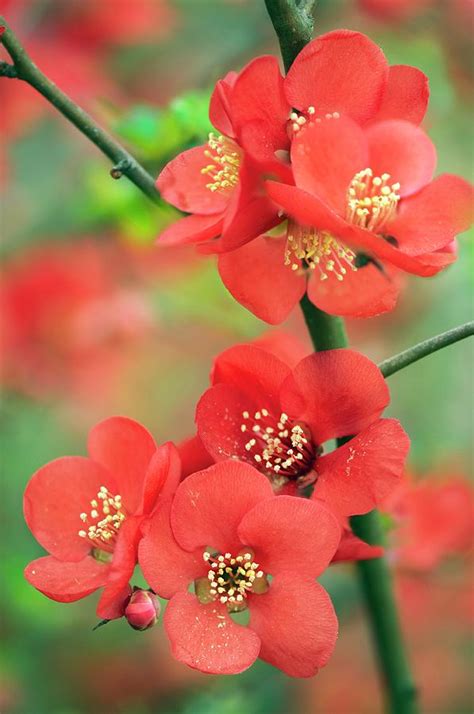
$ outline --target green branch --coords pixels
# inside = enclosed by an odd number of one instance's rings
[[[265,0],[265,4],[279,41],[281,51],[286,72],[296,56],[313,37],[314,22],[312,12],[317,0],[280,0]]]
[[[388,711],[392,714],[418,714],[416,691],[404,646],[394,594],[390,570],[384,557],[371,560],[359,561],[356,565],[378,656],[378,665],[385,688]],[[298,53],[311,38],[313,24],[307,7],[313,3],[298,3],[294,0],[265,0],[267,10],[277,33],[285,66],[287,71]],[[301,302],[301,307],[314,347],[316,351],[345,347],[347,342],[343,320],[329,315],[314,307],[305,294]],[[378,512],[373,511],[369,514],[351,518],[351,525],[357,535],[368,542],[378,544],[383,542],[383,530]],[[343,438],[338,444],[345,443]]]
[[[135,158],[116,140],[98,125],[93,118],[76,104],[45,75],[33,62],[13,32],[8,26],[4,18],[0,16],[0,43],[4,45],[11,58],[13,65],[4,62],[0,62],[0,76],[25,81],[35,89],[73,124],[113,162],[114,166],[111,171],[112,177],[118,178],[123,174],[133,183],[151,200],[157,204],[161,201],[153,178]]]
[[[437,351],[455,343],[461,340],[474,335],[474,321],[471,321],[421,342],[394,356],[385,360],[378,365],[384,377],[388,377],[415,362]]]

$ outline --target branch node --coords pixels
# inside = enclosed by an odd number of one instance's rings
[[[121,178],[124,173],[131,167],[131,161],[128,159],[121,159],[118,163],[114,165],[110,171],[110,174],[112,178],[117,180]]]
[[[11,78],[19,78],[18,72],[15,66],[4,61],[0,61],[0,76]],[[1,31],[0,34],[1,37]]]

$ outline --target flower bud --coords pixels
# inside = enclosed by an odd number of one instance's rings
[[[149,590],[143,590],[137,587],[133,592],[125,609],[124,615],[131,627],[137,630],[145,630],[154,626],[158,619],[161,607],[159,600],[156,594]]]

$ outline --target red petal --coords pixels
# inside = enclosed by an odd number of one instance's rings
[[[78,562],[66,562],[58,560],[50,555],[31,562],[25,569],[25,577],[29,583],[49,598],[61,602],[72,602],[83,598],[95,591],[106,583],[110,566],[104,563],[99,562],[90,556],[87,556]]]
[[[202,169],[214,162],[204,154],[210,148],[205,144],[183,152],[167,164],[160,174],[157,180],[157,187],[165,200],[184,212],[208,215],[219,213],[225,210],[229,199],[228,195],[212,191],[205,186],[211,181],[208,175],[202,173]]]
[[[393,246],[381,237],[364,229],[358,228],[347,223],[345,227],[341,230],[340,237],[347,241],[354,249],[362,252],[366,252],[384,261],[386,261],[406,272],[424,277],[428,277],[437,273],[440,269],[438,261],[427,260],[425,256],[413,257]],[[388,235],[393,235],[393,224],[391,223],[384,227]]]
[[[329,454],[318,459],[315,469],[318,475],[312,498],[318,498],[329,504],[333,510],[343,516],[366,513],[374,508],[398,486],[403,474],[410,441],[398,421],[391,419],[380,419],[350,441]]]
[[[247,411],[252,414],[269,404],[265,401],[256,401],[230,384],[218,384],[205,392],[198,403],[196,410],[196,422],[199,436],[205,448],[215,461],[221,461],[231,458],[237,458],[254,463],[244,448],[249,439],[248,433],[243,433],[241,427],[243,420],[243,412]]]
[[[389,264],[382,265],[370,263],[356,271],[348,270],[342,281],[338,281],[331,276],[325,281],[320,280],[317,272],[313,273],[310,278],[307,289],[309,299],[320,309],[330,314],[335,315],[355,317],[371,317],[391,310],[395,307],[400,290],[402,274]]]
[[[242,548],[237,532],[238,526],[244,515],[260,501],[274,497],[270,483],[264,476],[247,464],[229,460],[215,465],[204,471],[193,474],[180,484],[172,505],[171,520],[173,533],[180,546],[188,551],[193,551],[199,547],[209,546],[221,552],[237,552]]]
[[[402,201],[396,219],[390,224],[389,229],[399,243],[401,250],[411,255],[417,255],[438,250],[447,246],[456,235],[468,229],[472,222],[474,192],[472,186],[465,180],[455,175],[443,174],[436,179],[414,196]]]
[[[220,255],[218,262],[219,273],[224,284],[238,302],[259,318],[273,325],[283,323],[305,292],[306,282],[304,275],[297,274],[284,264],[285,255],[286,238],[276,238],[262,236],[235,251]],[[274,289],[278,284],[278,290]]]
[[[384,173],[390,174],[390,183],[399,182],[401,186],[398,192],[401,196],[411,195],[428,184],[432,178],[436,165],[436,150],[432,142],[422,129],[408,122],[400,120],[388,120],[371,125],[367,130],[367,137],[369,144],[370,159],[368,164],[376,176],[380,176]]]
[[[98,617],[104,620],[109,620],[118,619],[124,616],[126,606],[132,592],[132,588],[128,581],[120,587],[119,584],[110,588],[105,588],[100,598],[96,609],[96,613]]]
[[[199,436],[197,435],[182,441],[178,446],[178,450],[181,462],[181,481],[194,472],[204,470],[213,464],[214,460],[206,450]]]
[[[138,558],[138,544],[141,537],[141,530],[142,518],[134,517],[129,517],[122,524],[114,550],[112,563],[110,565],[107,583],[97,606],[97,615],[104,619],[114,619],[123,616],[126,598],[130,594],[129,581],[133,574]]]
[[[425,261],[410,256],[394,247],[380,236],[347,222],[338,215],[318,198],[296,187],[267,180],[266,185],[269,196],[290,216],[304,226],[316,226],[321,230],[325,230],[357,250],[371,254],[394,265],[407,272],[423,276],[431,276],[440,269]],[[387,231],[391,231],[392,223],[386,226]]]
[[[400,119],[412,122],[414,124],[420,124],[424,117],[428,105],[429,95],[429,84],[427,76],[416,67],[405,65],[394,65],[389,68],[388,80],[383,94],[381,103],[377,112],[371,121],[381,121],[389,119]]]
[[[225,217],[221,240],[218,247],[220,251],[234,250],[276,226],[281,223],[281,219],[278,215],[277,209],[264,193],[260,172],[251,161],[247,159],[242,162],[239,174],[239,181],[234,191]]]
[[[290,372],[289,367],[272,354],[252,345],[239,345],[225,351],[216,359],[212,374],[212,382],[215,386],[205,392],[197,406],[196,413],[196,421],[199,435],[207,451],[217,460],[233,457],[245,458],[247,452],[244,448],[249,436],[241,430],[243,412],[247,411],[253,413],[266,407],[277,419],[281,412],[279,397],[279,392],[281,385]]]
[[[237,674],[251,666],[258,656],[260,647],[260,640],[251,629],[234,623],[230,617],[225,606],[213,603],[206,605],[201,604],[194,595],[187,593],[177,593],[168,603],[164,616],[164,624],[171,646],[173,656],[178,660],[199,671],[214,674]]]
[[[160,596],[168,599],[180,590],[187,590],[189,585],[197,578],[206,576],[208,569],[202,557],[202,552],[196,554],[185,551],[177,544],[172,533],[169,518],[170,502],[158,510],[151,519],[150,525],[139,546],[139,563],[147,582]]]
[[[309,336],[304,333],[300,336],[281,330],[271,330],[265,332],[253,341],[254,345],[266,351],[271,353],[285,363],[291,368],[295,367],[298,362],[313,351]]]
[[[144,427],[134,420],[124,417],[112,417],[101,422],[90,431],[88,442],[88,449],[92,459],[106,468],[114,477],[125,507],[129,513],[135,513],[139,508],[144,486],[146,473],[157,448],[154,439]]]
[[[90,501],[96,498],[100,487],[104,485],[115,494],[115,483],[110,473],[97,463],[82,457],[63,457],[50,462],[38,470],[29,481],[24,494],[24,515],[27,525],[40,544],[56,558],[67,561],[81,561],[91,550],[91,542],[77,535],[84,525],[80,518],[80,514],[91,510]]]
[[[321,230],[326,230],[336,236],[346,233],[349,225],[343,218],[337,214],[318,197],[307,192],[297,187],[273,181],[266,181],[265,183],[269,197],[283,209],[287,216],[293,217],[301,226],[315,226]]]
[[[275,408],[279,407],[279,391],[282,384],[290,372],[289,367],[281,360],[273,354],[261,348],[251,344],[245,344],[232,347],[221,353],[215,360],[212,372],[212,385],[223,383],[236,387],[245,395],[255,402],[265,401],[264,407],[269,404]]]
[[[348,117],[324,120],[319,123],[315,122],[303,128],[292,142],[291,155],[295,184],[301,189],[317,196],[343,216],[346,209],[348,187],[355,174],[369,165],[369,158],[367,140],[362,129]]]
[[[214,90],[211,96],[209,110],[209,117],[212,124],[219,132],[231,138],[235,138],[235,134],[231,117],[230,103],[230,99],[233,87],[238,76],[236,72],[231,71],[222,79],[217,82]]]
[[[387,79],[388,69],[386,60],[381,49],[364,35],[356,32],[345,30],[337,30],[321,36],[311,42],[300,52],[289,71],[284,84],[286,97],[290,105],[298,109],[306,109],[310,106],[315,106],[316,116],[323,116],[327,113],[340,112],[359,122],[369,120],[378,109]]]
[[[378,367],[362,354],[348,349],[337,349],[313,354],[302,360],[282,386],[281,395],[282,409],[291,417],[297,418],[309,425],[316,443],[322,444],[329,439],[357,433],[368,427],[372,422],[376,421],[389,402],[389,390]]]
[[[282,495],[259,503],[243,517],[238,529],[239,537],[242,543],[250,546],[255,553],[255,559],[266,574],[277,575],[286,572],[293,572],[296,576],[314,578],[318,576],[327,568],[337,549],[341,538],[341,528],[335,516],[321,504],[297,497]]]
[[[240,73],[234,86],[231,102],[233,120],[238,129],[242,146],[250,153],[255,160],[262,162],[274,160],[275,151],[287,148],[289,143],[286,127],[290,107],[284,95],[282,78],[277,59],[273,56],[261,56],[250,62]]]
[[[279,668],[290,676],[301,677],[309,677],[315,675],[321,667],[327,664],[333,652],[338,632],[338,622],[329,596],[319,583],[297,578],[292,574],[278,576],[272,580],[270,588],[264,595],[249,595],[250,619],[250,626],[261,640],[260,658]]]
[[[159,244],[169,246],[191,243],[213,239],[220,235],[223,223],[223,218],[221,213],[209,216],[195,215],[187,216],[175,222],[162,231],[159,237]]]
[[[359,560],[366,560],[384,556],[384,549],[380,546],[372,546],[355,536],[349,528],[343,530],[343,535],[339,546],[332,560],[332,563],[341,562],[351,562]]]
[[[156,450],[149,464],[145,477],[145,481],[142,502],[139,512],[142,514],[150,514],[160,500],[170,498],[176,489],[181,477],[181,466],[179,453],[175,445],[171,442],[167,442]]]

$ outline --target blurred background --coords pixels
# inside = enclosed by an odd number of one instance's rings
[[[151,205],[126,178],[114,182],[104,157],[33,90],[16,80],[0,78],[2,229],[1,259],[2,331],[2,544],[0,711],[6,714],[266,714],[379,714],[382,704],[363,608],[351,565],[334,565],[323,579],[333,598],[342,623],[334,659],[315,679],[294,681],[261,662],[240,676],[215,678],[197,673],[172,660],[161,627],[140,634],[119,620],[95,632],[95,596],[71,605],[50,602],[23,581],[23,566],[43,554],[22,518],[22,493],[31,474],[46,461],[64,454],[84,454],[87,431],[100,419],[115,414],[129,415],[145,424],[159,441],[191,436],[195,402],[206,387],[212,358],[225,347],[264,335],[269,329],[232,300],[219,280],[214,262],[187,249],[159,249],[155,237],[177,215],[171,207]],[[239,69],[256,54],[279,52],[262,0],[0,0],[0,9],[40,68],[124,142],[154,176],[179,151],[205,141],[210,128],[206,110],[214,81],[231,69]],[[425,712],[432,714],[467,714],[472,711],[472,569],[467,552],[472,540],[472,491],[468,485],[472,431],[472,347],[465,341],[391,377],[392,402],[389,414],[401,420],[411,437],[410,483],[387,506],[386,522],[404,626]],[[472,0],[318,0],[315,30],[320,33],[339,27],[362,30],[381,45],[391,63],[417,64],[430,78],[431,102],[425,126],[438,147],[439,169],[469,177],[472,167],[473,4]],[[351,345],[378,361],[431,335],[472,319],[474,261],[471,235],[459,239],[459,261],[432,280],[409,279],[397,310],[387,316],[348,323]],[[300,314],[296,314],[271,339],[307,340]]]

